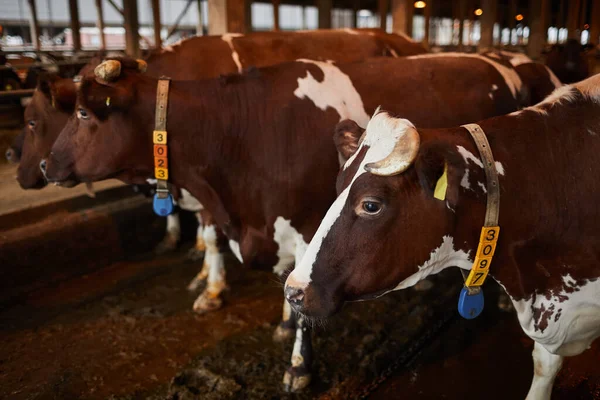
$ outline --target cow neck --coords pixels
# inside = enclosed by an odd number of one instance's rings
[[[200,81],[172,81],[169,96],[169,103],[167,114],[169,137],[169,150],[170,180],[175,186],[187,189],[195,197],[212,213],[218,224],[224,227],[231,225],[231,219],[223,201],[232,196],[223,196],[223,188],[232,185],[229,174],[231,162],[235,160],[234,153],[239,150],[239,135],[235,134],[244,130],[240,123],[247,118],[238,115],[243,101],[241,96],[224,90],[218,79]],[[216,189],[220,189],[218,194]]]

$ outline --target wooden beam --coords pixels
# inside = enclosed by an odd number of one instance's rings
[[[467,7],[466,0],[459,0],[453,3],[453,18],[458,19],[459,23],[458,28],[458,50],[462,49],[463,45],[464,24],[466,17]]]
[[[515,18],[518,12],[518,9],[517,0],[510,0],[509,9],[508,22],[508,26],[511,31],[511,37],[512,35],[512,31],[516,26],[516,18]]]
[[[566,26],[565,21],[565,16],[566,0],[560,0],[559,11],[557,17],[557,19],[556,24],[559,29],[564,27]]]
[[[221,35],[228,32],[237,33],[244,33],[251,30],[251,19],[250,0],[208,0],[208,21],[209,25],[208,30],[210,35]]]
[[[161,30],[162,26],[161,21],[160,4],[160,0],[151,0],[152,10],[153,23],[153,27],[154,47],[158,49],[162,47]]]
[[[120,14],[123,16],[124,16],[124,11],[113,1],[115,0],[107,0],[112,7]]]
[[[178,27],[180,22],[187,13],[192,4],[194,0],[188,0],[184,8],[180,13],[174,22],[174,24],[170,27],[169,28],[165,40],[168,40],[174,33]]]
[[[81,50],[80,25],[79,17],[78,6],[77,0],[69,0],[70,25],[72,35],[73,45],[73,50],[77,51]]]
[[[387,27],[387,16],[389,9],[389,0],[378,0],[378,11],[380,18],[380,28],[384,31],[386,31]]]
[[[96,25],[98,29],[99,33],[100,43],[100,50],[106,50],[106,40],[104,32],[104,28],[103,9],[102,0],[95,0],[95,4],[97,15],[97,21]]]
[[[568,6],[568,16],[567,20],[568,38],[570,39],[574,38],[579,40],[580,38],[577,32],[580,28],[579,23],[579,18],[581,7],[581,0],[571,0],[567,2]]]
[[[591,10],[590,33],[590,42],[596,44],[596,45],[600,43],[600,0],[592,0]]]
[[[493,31],[494,25],[496,21],[497,7],[497,0],[482,0],[482,7],[483,12],[481,20],[481,37],[479,45],[479,49],[490,48],[494,45],[493,38]]]
[[[318,29],[331,29],[331,24],[332,15],[331,13],[333,4],[332,0],[317,0],[318,14]]]
[[[351,27],[353,28],[357,28],[358,26],[358,12],[360,8],[359,1],[361,0],[353,0],[352,7],[352,18]]]
[[[274,22],[273,31],[279,31],[280,29],[279,14],[279,10],[280,0],[272,0],[273,10],[273,16]]]
[[[404,34],[412,37],[413,24],[414,8],[412,0],[392,0],[392,5],[391,9],[392,15],[392,31],[395,33]]]
[[[139,58],[141,54],[140,52],[139,37],[139,26],[137,2],[136,0],[123,0],[123,5],[126,46],[126,55],[136,58]]]
[[[30,32],[32,44],[35,50],[38,51],[40,50],[39,29],[39,25],[37,17],[37,12],[36,7],[35,0],[28,0],[29,5],[30,9],[30,19],[29,23],[30,27]]]
[[[540,59],[543,50],[546,44],[548,24],[549,26],[550,5],[549,0],[531,0],[529,6],[530,29],[531,29],[530,35],[527,48],[528,55],[533,59],[536,60]]]

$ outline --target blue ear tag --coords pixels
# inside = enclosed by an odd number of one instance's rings
[[[173,199],[171,194],[169,192],[165,198],[159,198],[157,192],[154,196],[153,204],[153,208],[155,213],[160,216],[165,217],[169,215],[173,212]]]
[[[473,319],[479,316],[483,310],[484,306],[484,299],[483,292],[481,289],[476,292],[478,293],[470,294],[467,287],[463,287],[460,294],[458,304],[458,309],[459,313],[463,318],[468,319]]]

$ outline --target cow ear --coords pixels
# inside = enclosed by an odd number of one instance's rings
[[[347,119],[338,123],[336,126],[333,139],[338,152],[343,162],[347,161],[357,150],[359,146],[359,141],[365,130],[359,126],[354,120]]]
[[[75,84],[72,79],[58,79],[51,84],[51,92],[53,103],[55,107],[63,111],[71,113],[74,111],[77,95],[77,88]]]
[[[465,171],[464,163],[461,158],[460,154],[447,146],[439,144],[439,145],[422,145],[415,163],[416,170],[420,183],[426,194],[439,201],[447,202],[452,209],[455,209],[459,200],[459,193],[460,183]]]

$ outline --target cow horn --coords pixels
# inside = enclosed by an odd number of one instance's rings
[[[144,60],[138,59],[136,60],[137,64],[137,68],[139,72],[144,73],[146,72],[147,68],[147,64]]]
[[[390,176],[399,174],[403,172],[412,164],[416,157],[419,149],[420,139],[418,132],[414,127],[409,127],[398,139],[391,153],[384,159],[377,162],[369,163],[365,165],[365,170],[375,175],[384,176]]]
[[[119,77],[121,70],[121,63],[117,60],[107,60],[98,65],[94,70],[94,73],[96,77],[105,82],[109,82]]]

